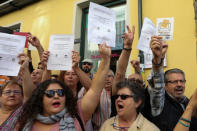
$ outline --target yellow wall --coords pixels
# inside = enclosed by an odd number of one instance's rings
[[[31,32],[31,33],[39,38],[45,50],[48,49],[49,37],[52,34],[71,34],[72,32],[72,24],[73,16],[74,2],[75,0],[44,0],[27,7],[4,16],[0,18],[0,24],[1,26],[5,26],[18,22],[22,22],[21,29],[22,32]],[[33,63],[34,67],[36,67],[39,60],[37,51],[33,51],[32,53],[33,59]]]
[[[184,0],[143,0],[142,12],[143,10],[143,18],[146,17],[150,18],[156,24],[156,18],[170,17],[174,17],[175,21],[174,26],[174,39],[168,42],[169,48],[167,54],[167,68],[164,70],[177,67],[184,70],[186,74],[187,85],[186,94],[188,96],[190,96],[196,87],[197,85],[194,78],[197,78],[196,50],[195,26],[194,15],[193,0],[187,0],[187,2]],[[1,17],[0,21],[0,25],[4,26],[21,21],[22,23],[22,27],[21,31],[26,32],[30,32],[34,35],[37,35],[45,49],[48,49],[49,37],[52,34],[71,34],[72,30],[74,10],[74,3],[79,0],[44,0],[20,10]],[[127,0],[129,9],[127,13],[129,13],[127,19],[129,19],[129,25],[135,25],[136,29],[135,35],[135,39],[133,45],[133,49],[131,57],[133,59],[137,59],[138,51],[136,48],[138,41],[138,0]],[[39,60],[37,52],[35,50],[33,53],[34,68]],[[145,77],[147,77],[151,70],[145,70]]]
[[[182,69],[185,73],[187,82],[186,83],[186,95],[190,97],[194,90],[197,86],[196,77],[197,79],[197,73],[196,52],[196,43],[195,30],[195,26],[193,0],[186,0],[188,1],[182,0],[143,0],[143,18],[146,17],[150,18],[154,23],[156,26],[156,18],[174,17],[175,22],[174,23],[174,37],[172,41],[167,42],[169,46],[167,54],[167,68],[164,69],[178,68]],[[145,74],[147,77],[150,71],[145,71]]]

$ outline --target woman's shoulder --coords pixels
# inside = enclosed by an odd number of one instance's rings
[[[160,129],[153,123],[147,119],[141,114],[141,117],[143,117],[143,128],[147,130],[156,131],[160,131]]]
[[[113,130],[113,125],[115,117],[115,116],[111,118],[106,120],[103,124],[100,130],[100,131],[104,131]]]

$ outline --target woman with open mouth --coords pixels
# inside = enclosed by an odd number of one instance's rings
[[[144,90],[139,84],[134,81],[129,80],[125,80],[125,81],[120,82],[116,85],[117,93],[115,96],[116,101],[115,102],[117,113],[117,115],[105,121],[105,122],[101,128],[101,131],[113,131],[117,130],[124,131],[159,131],[159,128],[158,128],[152,123],[145,118],[140,112],[143,106],[145,94],[144,95]]]
[[[40,84],[34,91],[31,97],[25,104],[23,108],[23,112],[21,114],[19,118],[19,124],[16,130],[23,131],[84,131],[86,122],[90,119],[98,104],[100,99],[100,96],[105,84],[105,77],[109,71],[110,59],[111,51],[110,47],[106,46],[106,44],[101,44],[103,45],[99,45],[99,51],[102,57],[98,70],[93,80],[90,88],[87,92],[81,99],[77,100],[77,98],[73,95],[73,91],[68,86],[61,82],[57,80],[47,80]]]

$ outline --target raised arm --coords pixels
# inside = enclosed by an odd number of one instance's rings
[[[92,81],[91,87],[82,99],[81,104],[82,112],[86,121],[90,119],[98,104],[100,100],[100,96],[103,88],[104,88],[105,84],[105,80],[108,72],[109,71],[110,59],[111,51],[110,47],[107,47],[106,44],[101,44],[103,45],[99,45],[99,51],[101,55],[101,61],[98,69],[96,74],[95,75],[94,79]]]
[[[80,60],[80,56],[78,52],[74,51],[73,50],[73,55],[72,56],[73,62],[72,66],[74,71],[75,71],[78,76],[81,83],[84,87],[86,90],[86,91],[90,88],[91,84],[91,80],[88,75],[79,68],[78,64]]]
[[[44,51],[42,55],[42,62],[44,69],[42,77],[42,82],[46,80],[51,79],[51,70],[47,70],[47,64],[50,53],[49,51]]]
[[[39,40],[36,36],[34,36],[30,33],[28,33],[28,42],[30,43],[35,47],[36,47],[37,50],[40,58],[40,60],[41,62],[42,54],[44,51],[44,50]]]
[[[20,72],[19,74],[22,78],[23,93],[24,97],[24,102],[26,102],[31,96],[33,91],[36,87],[33,83],[29,70],[29,59],[26,54],[22,53],[18,55],[19,59],[19,64],[21,64]]]
[[[148,78],[149,88],[148,90],[150,95],[151,111],[153,116],[155,116],[159,115],[162,111],[164,106],[165,92],[164,86],[165,86],[164,80],[163,65],[163,60],[167,51],[168,47],[168,46],[163,40],[162,42],[162,37],[157,36],[153,36],[151,39],[150,45],[153,55],[152,65],[153,67],[151,74],[152,75]]]
[[[137,60],[134,60],[130,61],[130,62],[134,69],[136,74],[140,74],[141,76],[140,69],[140,62]]]
[[[118,64],[116,72],[114,78],[112,86],[112,95],[115,95],[116,94],[116,90],[115,85],[119,82],[125,79],[125,75],[129,59],[131,53],[133,40],[134,38],[135,29],[134,25],[132,28],[132,32],[129,27],[128,25],[127,28],[128,33],[125,32],[123,36],[122,37],[124,40],[124,46],[118,61]]]
[[[192,116],[193,116],[197,117],[197,88],[194,94],[193,94],[190,100],[188,105],[187,105],[186,109],[176,125],[174,129],[174,131],[189,131],[189,129],[191,121]],[[196,126],[195,124],[194,126]]]

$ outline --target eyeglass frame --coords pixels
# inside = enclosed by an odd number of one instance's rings
[[[178,84],[179,81],[181,84],[185,84],[186,82],[186,80],[176,80],[172,81],[168,80],[167,83],[174,84]]]
[[[86,62],[82,62],[82,65],[87,65],[91,66],[92,64],[93,63]]]
[[[63,89],[55,89],[55,90],[45,90],[44,93],[46,97],[51,98],[55,96],[56,92],[59,97],[64,97],[65,96],[65,94]],[[61,91],[60,93],[59,91]],[[50,95],[52,95],[50,96]],[[51,93],[51,94],[50,93]],[[62,94],[61,93],[62,93]],[[60,94],[61,94],[61,95]]]
[[[133,98],[135,96],[133,95],[122,94],[120,95],[117,94],[113,96],[116,101],[120,96],[121,100],[125,100],[129,98]]]
[[[8,96],[12,95],[10,94],[12,93],[17,96],[22,95],[22,91],[20,90],[4,90],[3,92],[2,90],[2,95]]]

